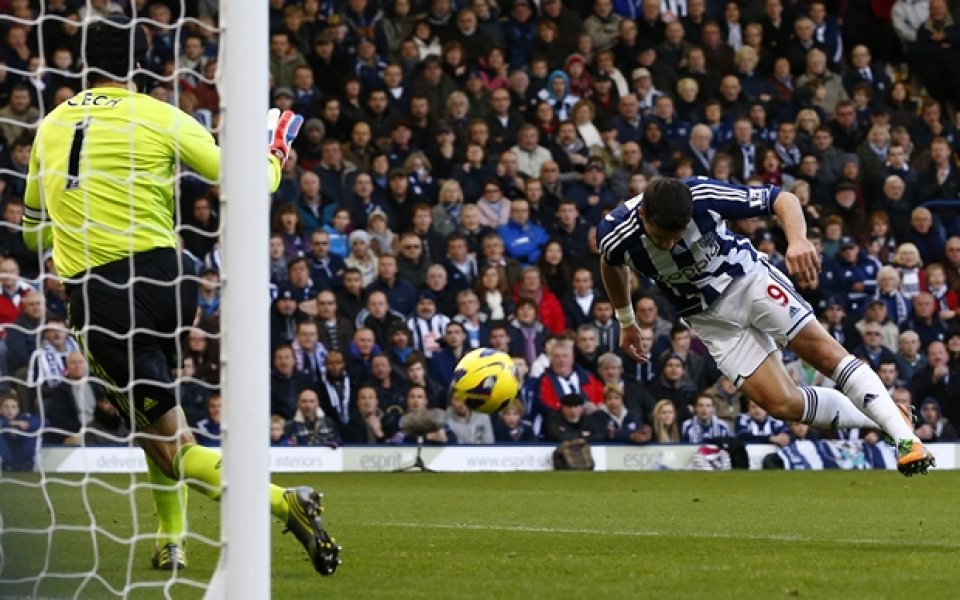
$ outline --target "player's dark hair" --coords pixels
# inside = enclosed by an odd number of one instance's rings
[[[140,65],[145,65],[148,48],[148,43],[143,28],[123,15],[114,14],[104,19],[99,19],[87,27],[84,51],[84,64],[90,71],[90,84],[105,81],[124,81],[131,78],[131,73]]]
[[[662,177],[655,177],[648,184],[644,193],[642,206],[644,218],[657,227],[666,231],[678,231],[686,228],[692,216],[692,196],[689,188],[680,180]]]

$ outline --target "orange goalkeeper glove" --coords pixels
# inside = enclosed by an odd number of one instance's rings
[[[289,156],[291,145],[296,137],[303,122],[303,117],[288,110],[281,113],[277,108],[273,108],[268,111],[267,127],[268,131],[268,152],[278,158],[282,165]]]

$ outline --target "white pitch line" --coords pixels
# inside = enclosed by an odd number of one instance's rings
[[[926,541],[922,540],[899,540],[823,538],[795,535],[757,534],[732,534],[720,532],[708,532],[670,533],[653,530],[616,530],[565,528],[495,525],[487,525],[460,523],[456,524],[401,522],[387,522],[383,523],[367,523],[362,525],[374,527],[413,528],[425,529],[494,531],[527,533],[594,535],[630,537],[662,537],[769,541],[782,542],[821,542],[845,544],[929,546],[960,549],[960,543]]]

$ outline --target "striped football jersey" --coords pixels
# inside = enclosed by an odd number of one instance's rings
[[[732,281],[759,266],[762,256],[746,238],[729,230],[725,220],[769,216],[780,190],[778,186],[747,186],[730,184],[702,177],[693,177],[682,180],[690,188],[693,199],[693,214],[680,242],[670,250],[658,249],[648,238],[638,213],[643,201],[642,194],[627,201],[607,215],[598,225],[597,238],[602,256],[612,266],[626,265],[655,281],[680,316],[689,316],[706,310],[722,293]]]

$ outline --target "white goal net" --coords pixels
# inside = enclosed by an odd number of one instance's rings
[[[205,0],[11,0],[0,18],[0,201],[2,205],[0,276],[0,461],[0,597],[174,597],[225,596],[233,586],[248,586],[246,597],[265,597],[269,592],[269,537],[266,495],[267,415],[236,409],[245,419],[229,420],[226,364],[253,379],[233,386],[257,398],[267,398],[267,374],[263,359],[267,326],[248,314],[267,314],[266,238],[264,194],[249,191],[266,188],[263,130],[267,88],[265,3],[259,15],[233,14],[234,45],[229,47],[227,7]],[[153,382],[173,391],[199,443],[237,451],[236,468],[224,462],[222,507],[171,479],[147,476],[148,465],[135,440],[143,424],[127,426],[107,397],[114,394],[130,402],[139,379],[118,388],[86,356],[83,337],[97,326],[71,319],[70,290],[80,287],[88,304],[99,301],[83,277],[63,284],[55,272],[51,250],[32,250],[22,241],[23,215],[33,212],[25,198],[29,162],[39,123],[62,102],[95,105],[110,99],[85,92],[90,72],[83,63],[88,25],[113,13],[125,14],[142,33],[148,46],[123,48],[140,66],[130,73],[139,90],[180,108],[215,135],[223,151],[223,181],[206,179],[177,162],[168,181],[156,182],[172,189],[177,231],[185,260],[173,286],[189,294],[198,285],[199,310],[165,338],[175,349],[174,380]],[[187,569],[156,570],[157,550],[170,536],[158,538],[157,497],[189,499],[190,509],[179,514],[190,564]],[[63,173],[38,173],[63,177],[67,189],[84,187],[89,156],[99,150],[85,120],[76,124],[71,140],[55,140],[71,149]],[[227,353],[229,324],[245,321],[241,350]],[[113,180],[117,193],[133,193],[136,178],[150,175],[131,168],[128,177]],[[125,359],[131,370],[136,360],[132,341],[139,335],[161,332],[133,330],[119,340],[128,344]],[[131,284],[103,281],[130,294],[129,318],[136,312]],[[250,518],[250,509],[229,501],[241,497],[254,503],[262,519]],[[242,265],[243,278],[228,282],[226,265]],[[219,555],[219,572],[229,568],[233,578],[213,577]],[[246,298],[227,311],[226,295]],[[128,232],[132,251],[139,233],[133,226]],[[226,209],[233,198],[243,211]],[[235,221],[233,239],[223,233]],[[181,132],[172,129],[161,133],[175,138]],[[142,277],[133,269],[130,282]]]

